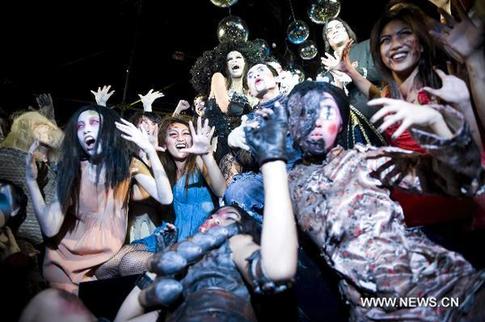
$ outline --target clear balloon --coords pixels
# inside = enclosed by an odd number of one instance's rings
[[[218,7],[222,7],[224,8],[229,7],[233,5],[239,1],[237,0],[210,0],[214,5]]]
[[[303,43],[309,36],[309,28],[307,24],[303,21],[299,20],[295,20],[288,26],[287,33],[287,37],[290,42],[297,45]]]
[[[304,43],[300,46],[299,53],[300,57],[305,60],[310,60],[314,58],[315,58],[318,53],[318,50],[315,43],[313,41],[309,40]]]
[[[263,39],[258,38],[258,39],[253,40],[253,43],[258,47],[260,51],[263,56],[269,56],[271,51],[269,46],[267,42]]]
[[[324,24],[329,20],[338,16],[339,12],[340,14],[341,5],[339,0],[319,0],[314,3],[309,7],[308,11],[308,15],[311,21],[317,24]]]
[[[231,41],[248,41],[249,32],[248,28],[246,24],[240,17],[234,16],[229,16],[224,18],[219,22],[217,30],[217,35],[220,42]]]

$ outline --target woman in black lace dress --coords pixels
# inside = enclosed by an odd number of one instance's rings
[[[198,58],[191,70],[192,77],[191,82],[195,90],[200,94],[207,95],[208,99],[204,116],[209,119],[210,126],[214,126],[217,139],[217,147],[214,155],[222,170],[228,182],[234,173],[238,171],[238,165],[227,143],[227,138],[230,132],[241,123],[241,116],[248,113],[251,109],[251,105],[246,94],[246,88],[243,80],[247,71],[247,66],[264,60],[257,46],[249,42],[224,42],[212,49],[204,52],[202,56]]]

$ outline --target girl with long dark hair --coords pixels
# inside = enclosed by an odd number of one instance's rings
[[[113,111],[101,106],[87,106],[80,109],[72,116],[65,129],[65,136],[61,149],[61,155],[57,176],[57,193],[52,204],[46,205],[36,181],[37,169],[32,159],[32,155],[38,145],[33,145],[26,159],[26,178],[33,205],[43,233],[49,239],[44,262],[44,277],[50,282],[51,286],[75,292],[80,282],[94,279],[94,272],[98,266],[107,261],[119,251],[125,239],[127,226],[128,199],[144,199],[149,194],[163,204],[170,204],[173,198],[168,179],[154,148],[150,143],[147,135],[128,122],[122,119]],[[133,142],[146,152],[152,165],[153,177],[143,163],[132,157],[126,140]]]

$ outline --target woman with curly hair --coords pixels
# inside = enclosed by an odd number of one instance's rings
[[[202,56],[198,58],[191,70],[192,77],[191,82],[195,90],[200,94],[207,95],[208,99],[205,113],[205,117],[209,119],[210,125],[215,127],[215,134],[218,140],[215,156],[216,160],[221,164],[234,163],[227,141],[227,137],[232,129],[240,125],[242,115],[247,113],[252,109],[246,94],[246,89],[243,80],[247,71],[247,66],[251,66],[258,62],[263,61],[263,57],[257,46],[250,42],[223,42],[211,50],[204,52]]]

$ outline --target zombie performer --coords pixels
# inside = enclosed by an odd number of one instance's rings
[[[209,119],[210,125],[216,128],[215,135],[218,139],[217,148],[215,152],[215,158],[219,163],[224,156],[229,154],[230,150],[227,144],[227,137],[232,129],[239,126],[241,116],[250,112],[251,105],[246,94],[246,90],[243,80],[246,74],[248,67],[258,62],[264,61],[257,47],[250,42],[223,42],[213,49],[205,52],[196,62],[191,71],[192,77],[191,81],[194,88],[197,92],[208,97],[204,115]],[[227,156],[228,162],[232,162],[230,156]]]
[[[340,289],[350,306],[351,321],[442,321],[455,320],[460,317],[475,318],[483,304],[483,285],[485,275],[475,270],[464,258],[433,243],[418,229],[409,229],[404,224],[402,210],[398,204],[390,199],[388,186],[397,184],[420,192],[432,191],[452,195],[470,195],[475,193],[481,172],[479,153],[460,114],[445,105],[422,106],[411,111],[405,106],[384,109],[380,116],[394,116],[396,120],[409,125],[411,133],[427,150],[429,155],[425,156],[393,147],[381,148],[359,146],[345,151],[338,143],[341,137],[342,122],[347,112],[340,104],[345,94],[325,83],[306,82],[295,87],[288,100],[289,129],[297,145],[303,149],[308,163],[298,165],[289,173],[290,191],[299,225],[321,249],[323,259],[341,276]],[[370,298],[390,298],[433,297],[439,301],[445,297],[460,298],[460,308],[426,307],[378,307],[364,306],[361,299]]]
[[[80,109],[72,116],[66,127],[57,176],[57,193],[52,203],[46,204],[36,181],[37,171],[32,155],[37,148],[36,143],[32,146],[26,159],[26,179],[35,212],[43,234],[51,239],[46,249],[44,264],[44,276],[53,287],[62,288],[75,293],[80,282],[94,279],[94,270],[119,251],[125,239],[127,227],[127,205],[130,195],[134,199],[142,199],[147,197],[147,193],[163,204],[172,203],[172,195],[168,179],[155,151],[146,134],[139,130],[130,123],[121,119],[112,111],[100,106],[88,106]],[[133,142],[146,152],[150,160],[155,179],[150,174],[147,168],[138,160],[132,158],[124,139]],[[140,188],[132,189],[131,184],[132,178]]]

